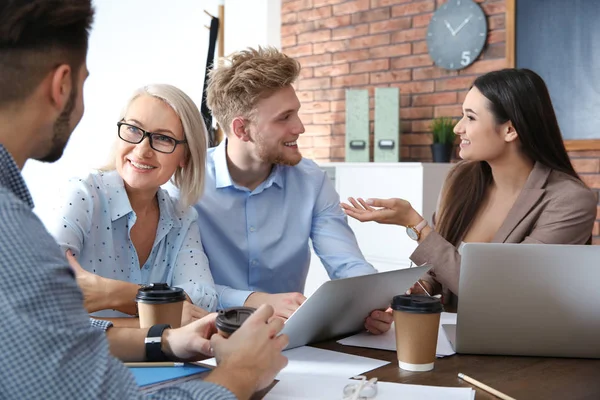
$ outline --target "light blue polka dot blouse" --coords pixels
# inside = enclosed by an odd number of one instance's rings
[[[62,205],[57,209],[55,223],[48,228],[64,251],[70,248],[83,268],[104,277],[138,284],[143,283],[165,282],[170,285],[183,288],[195,304],[209,311],[215,311],[217,304],[217,296],[207,258],[203,250],[197,222],[197,212],[191,207],[184,209],[162,188],[157,193],[160,212],[160,217],[154,243],[148,259],[141,269],[137,254],[130,237],[130,231],[136,220],[136,215],[131,206],[122,179],[116,171],[92,173],[84,179],[71,179]],[[95,316],[112,317],[126,315],[114,310],[104,310],[94,314]]]

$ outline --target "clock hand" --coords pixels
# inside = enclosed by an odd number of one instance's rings
[[[444,20],[444,22],[446,26],[452,35],[452,36],[456,36],[454,35],[456,34],[447,20]]]
[[[471,13],[457,28],[454,32],[454,35],[458,34],[458,33],[470,20],[473,16]]]

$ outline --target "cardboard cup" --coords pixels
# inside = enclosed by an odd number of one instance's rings
[[[157,324],[168,324],[173,328],[179,328],[181,325],[183,301],[176,302],[163,304],[154,304],[138,303],[138,310],[139,314],[140,328],[148,328]]]
[[[140,325],[141,328],[148,328],[157,324],[168,324],[173,328],[177,328],[181,326],[181,322],[183,306],[186,297],[183,289],[175,287],[170,287],[165,283],[153,283],[155,284],[146,285],[140,288],[136,296],[136,301],[138,304],[138,310]]]
[[[395,297],[392,306],[395,325],[397,356],[400,368],[409,371],[429,371],[433,369],[436,356],[436,352],[439,324],[442,307],[439,299],[427,296],[415,296],[404,295]]]
[[[237,330],[256,309],[251,307],[233,307],[217,311],[219,312],[216,321],[216,325],[218,333],[225,338],[227,338]]]

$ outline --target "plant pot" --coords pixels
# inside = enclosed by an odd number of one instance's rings
[[[433,162],[442,163],[446,163],[450,162],[450,161],[454,147],[453,144],[437,143],[433,143],[431,147]]]

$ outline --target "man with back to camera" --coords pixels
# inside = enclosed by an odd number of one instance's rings
[[[205,194],[196,206],[205,249],[217,288],[221,307],[273,305],[277,316],[288,318],[306,298],[302,295],[310,262],[309,238],[331,279],[345,278],[377,272],[364,258],[340,205],[339,197],[325,173],[312,161],[303,158],[297,146],[297,139],[305,130],[298,114],[301,105],[292,86],[300,73],[299,62],[272,48],[260,48],[238,52],[231,57],[230,64],[220,66],[211,72],[207,89],[207,104],[227,137],[218,147],[208,150]],[[365,320],[365,326],[372,334],[388,331],[392,320],[391,314],[375,309]]]
[[[93,18],[91,0],[6,0],[0,3],[0,156],[0,279],[6,286],[0,293],[4,327],[0,331],[0,352],[10,363],[0,375],[1,397],[13,399],[63,398],[68,399],[91,399],[96,398],[139,399],[144,397],[126,367],[110,355],[109,350],[124,358],[140,358],[144,330],[111,328],[109,323],[89,320],[83,305],[83,298],[66,259],[55,242],[32,211],[33,203],[20,171],[29,158],[49,162],[58,161],[72,132],[83,115],[83,85],[88,73],[86,65],[88,34]],[[187,358],[212,348],[220,364],[204,381],[197,380],[157,391],[151,397],[157,399],[212,399],[220,400],[247,399],[258,389],[266,387],[287,362],[281,351],[288,341],[285,335],[277,336],[283,322],[273,317],[272,307],[265,306],[258,309],[234,335],[227,339],[214,334],[209,343],[208,338],[214,331],[214,314],[178,330],[163,330],[161,352],[176,357]]]

